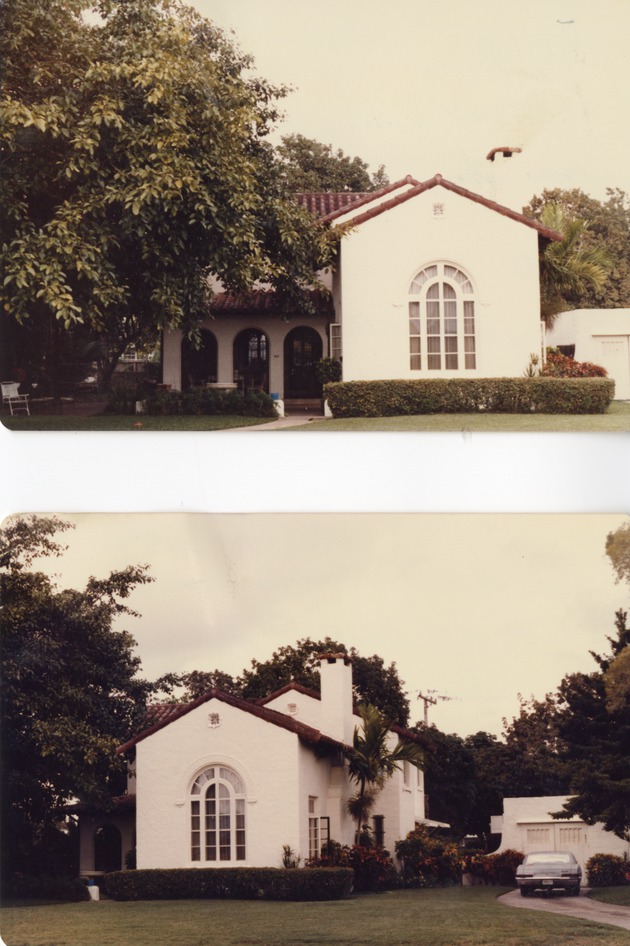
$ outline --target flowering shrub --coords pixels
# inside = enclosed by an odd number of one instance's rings
[[[589,887],[599,887],[618,886],[630,884],[630,862],[624,857],[610,854],[598,853],[589,858],[586,864],[587,882]]]
[[[601,377],[607,377],[607,371],[603,367],[587,362],[579,362],[568,356],[564,355],[556,348],[548,348],[547,353],[546,362],[540,374],[547,377],[574,378]]]
[[[354,871],[354,884],[353,888],[355,892],[372,892],[391,888],[397,886],[397,874],[392,860],[388,851],[379,847],[367,847],[362,845],[342,846],[338,842],[331,841],[325,847],[320,857],[311,859],[306,862],[306,868],[325,867],[351,867]]]
[[[431,836],[426,829],[417,828],[396,844],[396,853],[403,863],[403,880],[409,885],[425,887],[446,886],[459,883],[464,864],[456,844]]]
[[[474,854],[465,856],[465,870],[471,873],[478,882],[490,885],[510,886],[514,884],[516,868],[522,863],[524,857],[523,853],[512,849],[508,849],[500,853],[488,855]]]

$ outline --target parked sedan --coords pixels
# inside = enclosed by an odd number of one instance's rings
[[[563,890],[572,895],[579,896],[582,874],[581,867],[572,853],[566,852],[534,852],[526,855],[523,862],[516,870],[516,881],[522,896],[530,896],[538,889],[546,891],[550,894],[555,890]]]

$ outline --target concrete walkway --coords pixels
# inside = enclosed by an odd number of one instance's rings
[[[575,917],[597,923],[604,923],[630,930],[630,907],[608,904],[589,898],[583,889],[579,897],[573,897],[561,894],[556,894],[550,897],[539,895],[525,898],[521,896],[520,891],[515,890],[498,898],[499,902],[512,907],[545,911],[563,915]]]
[[[275,420],[268,423],[260,424],[249,427],[244,427],[232,428],[236,431],[264,431],[289,428],[290,427],[303,426],[310,422],[315,420],[320,421],[326,419],[321,415],[305,414],[292,414]]]

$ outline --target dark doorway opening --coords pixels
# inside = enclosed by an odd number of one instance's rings
[[[212,332],[201,329],[201,341],[199,347],[195,348],[192,342],[186,338],[182,339],[181,359],[182,381],[182,388],[186,389],[192,386],[200,386],[206,383],[212,383],[217,381],[217,361],[218,351],[217,340]]]
[[[98,828],[95,834],[94,845],[94,870],[99,871],[117,871],[122,869],[122,843],[120,831],[113,825],[107,824]]]
[[[322,385],[317,375],[317,366],[322,357],[323,346],[321,337],[313,328],[306,326],[300,326],[289,332],[285,339],[284,346],[284,378],[285,388],[284,393],[285,399],[322,398]]]

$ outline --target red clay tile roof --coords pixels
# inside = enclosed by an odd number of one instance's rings
[[[291,691],[298,692],[316,700],[321,700],[321,693],[291,680],[290,683],[263,698],[252,701],[237,698],[216,689],[210,691],[191,703],[154,704],[147,706],[146,727],[142,732],[119,748],[117,752],[122,753],[143,739],[164,727],[171,721],[184,715],[188,712],[212,698],[216,698],[237,707],[254,713],[262,718],[295,732],[306,741],[315,744],[322,741],[342,749],[342,744],[309,726],[297,722],[294,718],[270,709],[266,705],[274,699]],[[430,743],[422,735],[394,724],[390,730],[401,737],[417,743],[425,748],[430,748]],[[256,708],[265,709],[265,715],[255,712]],[[354,706],[354,715],[359,716],[358,708]],[[288,722],[295,725],[284,725]]]
[[[335,211],[346,208],[355,203],[365,196],[372,196],[364,193],[348,192],[319,192],[315,193],[300,193],[295,195],[298,202],[302,207],[317,217],[322,218]]]
[[[296,682],[292,681],[265,697],[259,698],[254,701],[259,705],[265,705],[278,697],[283,695],[288,692],[294,691],[310,697],[317,700],[321,700],[321,694],[317,691],[306,687]]]
[[[351,226],[357,226],[389,210],[426,191],[438,186],[464,197],[487,208],[536,230],[540,236],[553,241],[561,242],[563,238],[560,233],[544,226],[535,220],[486,198],[443,178],[439,173],[425,182],[417,181],[409,176],[402,181],[367,196],[367,200],[363,197],[349,208],[342,208],[322,218],[322,222],[330,222],[359,207],[381,197],[405,184],[410,185],[405,191],[380,203],[353,217],[348,221]]]
[[[161,714],[158,712],[158,722],[153,722],[149,716],[150,726],[117,748],[117,754],[123,754],[138,743],[212,699],[215,699],[251,714],[263,720],[292,732],[305,742],[314,746],[326,746],[330,748],[345,751],[350,747],[289,716],[213,688],[191,703],[183,704],[167,704],[168,709]]]
[[[214,313],[239,314],[278,312],[277,294],[272,290],[254,290],[248,293],[238,294],[230,292],[220,292],[215,294],[210,301],[210,308]],[[332,313],[332,304],[329,296],[318,290],[309,290],[308,294],[319,313],[328,315]]]

